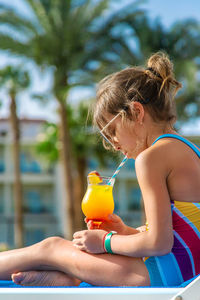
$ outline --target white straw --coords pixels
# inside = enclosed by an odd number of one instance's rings
[[[120,164],[112,176],[108,183],[108,185],[111,185],[113,179],[116,177],[120,170],[128,159],[127,156],[125,156]]]

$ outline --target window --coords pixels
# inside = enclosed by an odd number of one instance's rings
[[[139,186],[135,185],[136,186],[129,187],[128,194],[128,209],[131,210],[140,210],[141,208],[141,192]]]
[[[0,213],[3,213],[4,209],[4,198],[3,191],[3,187],[4,186],[0,185]]]
[[[52,186],[34,186],[24,187],[23,194],[24,194],[23,199],[24,197],[24,212],[27,213],[37,214],[48,213],[53,213],[54,209],[54,197],[53,190]]]
[[[34,229],[30,228],[32,229],[27,229],[25,230],[25,234],[24,241],[26,246],[28,246],[41,241],[45,238],[45,230],[42,228],[36,228]]]
[[[0,146],[0,173],[3,173],[5,171],[5,167],[4,154],[3,149],[4,151],[3,147]]]
[[[40,165],[27,150],[23,150],[20,155],[20,166],[21,172],[26,173],[41,173],[41,169]]]

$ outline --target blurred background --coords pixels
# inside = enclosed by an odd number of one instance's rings
[[[56,235],[71,238],[73,232],[85,228],[81,208],[81,201],[86,190],[86,176],[92,170],[98,170],[101,174],[111,176],[122,158],[118,154],[104,150],[100,138],[93,128],[91,117],[87,115],[95,99],[95,85],[101,78],[110,73],[132,65],[145,65],[146,59],[153,53],[160,50],[166,51],[172,60],[176,77],[183,85],[176,98],[178,118],[176,129],[193,142],[200,146],[200,2],[196,0],[169,1],[149,0],[145,1],[125,0],[118,1],[106,0],[0,0],[0,250],[19,247],[37,242],[49,236]],[[134,160],[130,159],[119,173],[114,187],[115,213],[119,214],[128,225],[139,226],[144,220],[141,194],[136,179],[134,168]]]

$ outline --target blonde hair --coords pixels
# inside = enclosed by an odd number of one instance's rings
[[[137,67],[131,67],[110,75],[101,80],[98,86],[96,94],[96,101],[93,113],[93,118],[94,124],[101,128],[106,125],[107,122],[105,117],[106,113],[115,115],[122,111],[122,115],[127,117],[130,119],[134,119],[129,107],[130,102],[135,101],[140,102],[155,122],[160,122],[162,121],[169,122],[172,126],[176,120],[176,111],[174,102],[174,98],[177,92],[182,86],[174,77],[173,69],[173,65],[166,54],[162,52],[159,52],[152,55],[147,62],[147,68]]]

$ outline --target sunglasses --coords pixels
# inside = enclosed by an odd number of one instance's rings
[[[103,130],[104,132],[106,128],[107,129],[108,126],[120,115],[121,115],[121,114],[124,110],[124,109],[122,110],[109,121],[100,131],[101,136],[102,136],[107,143],[109,143],[114,149],[114,146],[112,142],[103,134]]]

